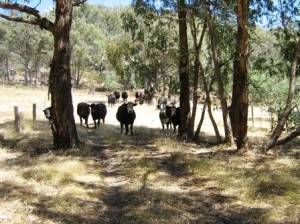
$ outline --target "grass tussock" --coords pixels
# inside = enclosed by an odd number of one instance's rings
[[[83,175],[86,171],[86,166],[85,164],[81,162],[76,160],[68,161],[59,161],[59,160],[52,163],[44,164],[40,164],[25,171],[24,171],[22,176],[26,179],[33,179],[37,181],[38,182],[43,182],[48,184],[52,184],[56,185],[63,184],[67,183],[71,181],[77,176]]]
[[[258,195],[263,198],[268,199],[276,197],[288,197],[292,200],[296,201],[300,200],[300,184],[298,180],[290,173],[285,170],[281,171],[275,171],[268,173],[263,173],[257,176],[255,180],[255,187],[254,194]]]

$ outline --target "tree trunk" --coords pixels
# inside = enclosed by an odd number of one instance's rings
[[[210,93],[213,82],[213,78],[211,81],[210,87],[209,88],[205,77],[203,66],[200,62],[200,72],[204,88],[206,95],[206,102],[208,110],[208,113],[214,129],[217,141],[217,143],[222,143],[222,139],[219,132],[217,125],[212,114],[211,107],[211,102]]]
[[[24,68],[24,82],[26,86],[28,85],[29,81],[28,76],[29,78],[29,59],[28,61],[25,57]]]
[[[209,5],[207,5],[207,15],[206,15],[209,33],[210,43],[211,41],[211,47],[212,57],[214,68],[214,74],[217,80],[218,88],[218,95],[220,100],[222,111],[222,115],[224,127],[225,137],[225,143],[230,146],[234,144],[232,133],[231,126],[229,122],[228,112],[228,108],[226,98],[224,87],[225,86],[221,73],[219,58],[217,50],[217,44],[212,21],[211,17],[211,13],[209,9]]]
[[[8,58],[6,58],[5,61],[5,71],[4,80],[9,81],[10,81],[10,67]]]
[[[54,128],[52,129],[54,146],[58,148],[70,148],[79,143],[73,112],[74,111],[73,107],[71,89],[70,57],[70,32],[72,20],[72,11],[73,9],[72,0],[56,0],[56,16],[53,34],[54,34],[54,53],[51,64],[49,81],[50,83],[49,88],[51,95],[51,105],[54,111],[53,118],[53,122]]]
[[[248,139],[247,135],[248,125],[248,106],[249,102],[248,97],[249,93],[248,86],[248,73],[247,66],[249,54],[249,50],[248,29],[247,25],[248,21],[249,4],[249,0],[237,0],[237,21],[238,25],[237,36],[236,49],[234,63],[233,82],[232,99],[232,103],[230,109],[230,116],[232,128],[233,136],[236,142],[237,149],[248,149]]]
[[[277,125],[276,126],[268,142],[267,142],[263,145],[262,149],[266,152],[270,149],[276,146],[278,140],[280,136],[288,118],[288,117],[292,110],[292,101],[294,97],[295,93],[296,83],[296,74],[297,66],[298,62],[297,61],[300,49],[300,39],[299,39],[295,47],[293,52],[291,62],[292,60],[290,72],[289,88],[289,92],[288,97],[286,101],[286,105],[281,115],[279,116]],[[298,130],[292,135],[291,133],[291,137],[298,135]],[[293,138],[287,138],[289,140]],[[287,142],[285,141],[281,140],[283,141],[281,142]]]
[[[196,141],[200,138],[199,137],[202,125],[204,120],[206,108],[207,103],[205,100],[205,102],[202,109],[201,117],[196,130],[194,136],[193,140]]]
[[[207,26],[208,25],[204,24],[198,43],[197,36],[198,30],[193,16],[191,16],[189,20],[190,22],[191,32],[193,40],[195,58],[194,61],[194,68],[193,89],[193,104],[192,113],[189,124],[188,125],[188,137],[189,139],[193,139],[194,135],[194,128],[196,115],[197,109],[198,97],[199,99],[197,92],[198,94],[199,75],[200,65],[200,51],[202,47],[203,42]]]
[[[179,61],[179,65],[180,87],[180,104],[181,122],[179,126],[178,135],[179,138],[186,138],[190,111],[189,98],[189,86],[190,88],[189,79],[189,54],[188,50],[187,27],[187,10],[185,0],[178,0],[178,9],[179,31],[179,54],[180,52]]]

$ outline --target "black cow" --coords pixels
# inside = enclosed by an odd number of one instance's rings
[[[86,120],[85,121],[86,127],[90,127],[88,125],[88,118],[90,114],[90,105],[84,102],[80,102],[82,103],[78,103],[77,108],[77,113],[80,118],[80,126],[82,126],[82,119]]]
[[[171,109],[171,116],[170,118],[172,123],[174,127],[174,132],[176,132],[176,126],[180,125],[180,109],[178,106],[177,108],[174,106],[172,106]]]
[[[135,94],[136,100],[135,98],[135,102],[138,102],[141,106],[145,101],[145,95],[141,92],[136,92]]]
[[[108,101],[108,105],[113,106],[116,102],[116,98],[115,94],[109,94],[111,95],[107,95]]]
[[[122,92],[122,96],[121,94],[123,101],[123,102],[127,102],[128,94],[127,92]]]
[[[170,106],[166,106],[163,110],[162,107],[160,110],[159,117],[162,124],[163,132],[165,128],[165,124],[168,130],[170,125],[171,127],[171,108]]]
[[[121,133],[123,132],[123,128],[125,124],[126,134],[127,135],[128,133],[128,127],[130,124],[131,134],[132,136],[133,134],[133,124],[136,117],[135,111],[134,110],[134,106],[138,105],[136,103],[128,102],[129,103],[124,103],[118,108],[116,116],[117,119],[120,123],[121,129]]]
[[[157,108],[160,109],[162,105],[162,109],[164,109],[166,106],[168,101],[169,100],[165,97],[163,96],[159,98],[158,101]]]
[[[115,98],[116,96],[116,101],[119,102],[120,94],[120,92],[114,92]]]
[[[101,118],[103,121],[103,125],[105,122],[105,117],[107,113],[107,110],[106,105],[102,103],[96,104],[92,103],[94,104],[91,104],[91,114],[94,121],[95,127],[95,129],[100,127],[100,122]],[[98,121],[98,122],[95,121],[99,120]]]

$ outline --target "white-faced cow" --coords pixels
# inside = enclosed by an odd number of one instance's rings
[[[99,129],[100,123],[101,118],[103,121],[103,125],[105,122],[105,118],[107,113],[107,109],[105,104],[101,103],[97,104],[92,103],[94,104],[91,104],[91,114],[94,121],[95,126],[95,130],[98,126]],[[97,121],[98,119],[98,123]]]
[[[43,110],[45,116],[49,121],[49,123],[51,127],[53,133],[56,133],[56,128],[53,121],[54,117],[54,111],[52,106],[49,107]]]
[[[49,107],[43,110],[45,117],[49,120],[49,124],[53,119],[53,111],[52,107]]]
[[[168,102],[168,101],[167,97],[162,96],[162,97],[159,98],[157,104],[157,108],[160,109],[160,108],[164,109],[166,106]]]
[[[129,103],[123,103],[118,109],[116,115],[117,120],[120,122],[121,130],[121,134],[123,131],[124,126],[125,124],[126,134],[128,134],[128,127],[130,124],[131,135],[133,135],[133,126],[136,115],[133,107],[137,105],[137,103],[127,102]]]
[[[172,106],[171,109],[171,116],[170,118],[172,123],[174,127],[174,132],[176,132],[176,126],[180,125],[180,109],[178,106],[177,108],[174,106]]]
[[[168,104],[165,108],[161,108],[160,111],[159,116],[162,126],[164,132],[165,126],[165,124],[168,130],[170,125],[171,127],[171,106],[168,106]]]

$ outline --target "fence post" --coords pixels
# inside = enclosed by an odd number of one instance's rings
[[[18,134],[20,132],[20,128],[21,124],[20,123],[20,119],[18,110],[18,106],[14,106],[14,110],[15,120],[15,130]]]
[[[34,103],[33,106],[33,120],[34,124],[36,122],[37,110],[36,112],[37,107],[36,109],[36,103]]]

